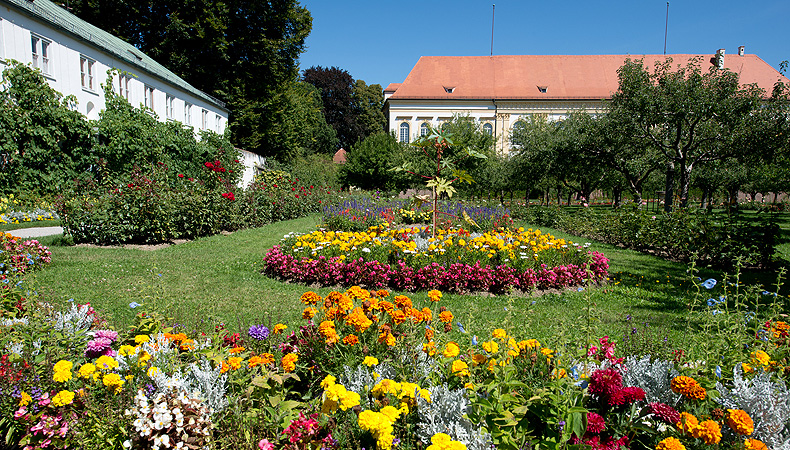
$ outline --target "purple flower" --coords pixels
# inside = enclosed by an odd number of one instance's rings
[[[91,358],[95,358],[101,356],[105,354],[106,350],[111,350],[112,341],[105,337],[97,337],[92,340],[88,342],[85,351],[85,356]]]
[[[252,338],[261,341],[267,339],[270,333],[270,331],[266,326],[262,325],[254,325],[249,328],[248,335]]]

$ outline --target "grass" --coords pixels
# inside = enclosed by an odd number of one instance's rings
[[[53,264],[28,280],[28,288],[37,291],[44,300],[63,305],[70,298],[79,303],[89,303],[119,328],[130,325],[139,311],[157,309],[189,329],[208,330],[223,322],[230,330],[244,332],[250,324],[284,322],[292,329],[302,323],[300,296],[304,291],[313,290],[324,296],[334,289],[309,287],[272,280],[260,274],[261,262],[266,252],[288,232],[312,230],[319,222],[320,218],[314,216],[223,235],[214,236],[151,251],[130,248],[52,247]],[[594,339],[607,335],[616,337],[638,332],[656,343],[667,339],[671,345],[679,345],[686,331],[689,303],[697,292],[685,265],[609,245],[593,242],[591,249],[601,251],[610,258],[610,282],[604,286],[547,293],[532,297],[445,294],[441,303],[451,310],[468,333],[463,335],[455,328],[451,338],[467,342],[473,334],[485,339],[493,328],[505,328],[519,338],[536,338],[550,344],[560,339]],[[418,305],[428,304],[426,293],[406,293]],[[552,229],[540,228],[545,232],[577,242],[587,242]],[[697,276],[722,280],[721,272],[703,271]],[[42,238],[44,245],[54,244],[59,237]],[[133,309],[128,306],[133,302],[144,304],[143,308]],[[701,292],[705,299],[714,292]]]

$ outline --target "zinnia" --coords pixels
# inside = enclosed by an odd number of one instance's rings
[[[596,413],[592,412],[587,412],[587,418],[588,422],[586,431],[589,433],[598,434],[602,432],[606,429],[605,424],[603,417]]]

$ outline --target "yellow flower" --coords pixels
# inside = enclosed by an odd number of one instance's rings
[[[770,356],[765,352],[761,350],[756,350],[750,354],[751,358],[750,359],[753,366],[764,366],[763,369],[767,371],[767,366],[769,366],[771,362]]]
[[[553,357],[554,355],[554,351],[551,349],[547,348],[543,348],[542,350],[541,348],[541,353],[548,359]]]
[[[106,355],[101,355],[95,362],[95,366],[100,370],[108,371],[119,367],[119,363],[111,357]]]
[[[366,356],[361,364],[371,367],[379,364],[379,360],[377,358],[370,356]]]
[[[20,399],[18,405],[21,406],[19,407],[28,405],[32,400],[31,396],[25,392],[23,390],[20,395]]]
[[[274,334],[281,334],[286,328],[287,330],[287,326],[281,323],[279,323],[275,325],[273,329]]]
[[[69,381],[72,377],[71,371],[73,366],[72,362],[65,360],[61,360],[55,364],[54,369],[53,380],[57,382],[64,382]]]
[[[696,428],[699,424],[698,418],[687,412],[680,412],[680,419],[676,426],[682,433],[687,434],[691,434]]]
[[[749,438],[744,441],[744,448],[747,450],[768,450],[768,447],[761,441],[753,438]]]
[[[94,365],[90,363],[86,363],[81,366],[78,372],[80,377],[83,378],[87,379],[96,371],[96,367]]]
[[[442,294],[440,291],[436,290],[430,290],[428,293],[429,299],[433,302],[437,302],[442,298]]]
[[[119,350],[118,352],[119,356],[127,356],[132,355],[136,352],[136,347],[129,345],[122,345]]]
[[[116,394],[120,392],[125,381],[121,378],[119,374],[114,373],[110,373],[103,376],[102,383],[109,389],[113,389]]]
[[[492,337],[495,338],[503,340],[507,338],[507,334],[505,330],[503,329],[495,329],[492,333]]]
[[[401,411],[393,406],[387,405],[381,409],[380,413],[387,417],[390,422],[394,422],[401,416]]]
[[[718,423],[712,420],[705,420],[692,430],[692,436],[698,439],[702,439],[706,444],[711,445],[718,444],[722,437],[721,429]]]
[[[141,344],[145,343],[150,342],[150,337],[147,335],[136,335],[134,339],[136,344],[140,345]]]
[[[461,360],[455,360],[452,364],[451,369],[453,374],[459,377],[469,376],[469,372],[467,363]]]
[[[227,362],[230,368],[234,370],[239,370],[241,367],[243,360],[243,358],[239,357],[232,357],[228,358]]]
[[[72,403],[75,395],[74,393],[66,390],[62,390],[53,397],[51,402],[54,406],[58,407],[67,405]]]
[[[498,352],[499,348],[498,344],[494,341],[487,341],[482,344],[482,346],[483,350],[490,354],[493,354]]]
[[[460,349],[458,345],[454,342],[450,341],[452,342],[449,342],[445,345],[445,349],[443,350],[443,354],[445,357],[452,358],[456,357],[460,353]]]
[[[151,366],[147,371],[147,376],[151,378],[154,378],[162,374],[161,370],[155,366]]]

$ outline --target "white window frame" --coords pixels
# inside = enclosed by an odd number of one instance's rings
[[[84,55],[80,54],[80,64],[81,84],[82,88],[91,91],[95,91],[95,83],[94,68],[96,61]]]
[[[402,122],[399,126],[399,138],[400,142],[407,143],[411,142],[410,141],[410,124],[407,122]]]
[[[429,133],[430,129],[430,125],[426,122],[423,122],[420,126],[420,137],[425,136]]]
[[[484,123],[482,128],[483,128],[484,133],[488,134],[489,135],[493,135],[493,125],[490,123]]]
[[[145,85],[144,90],[144,106],[152,111],[154,108],[154,87],[147,85]]]
[[[119,73],[118,86],[118,92],[119,96],[124,97],[128,102],[129,98],[129,87],[130,77]]]
[[[174,119],[174,97],[168,94],[166,94],[166,118],[171,120]]]
[[[52,68],[51,51],[52,41],[37,34],[31,32],[31,42],[32,64],[32,68],[39,68],[43,74],[52,77]]]
[[[215,131],[218,133],[220,133],[221,120],[221,116],[217,115],[215,115]]]
[[[192,124],[192,107],[193,105],[187,102],[185,102],[184,109],[184,124],[187,125],[191,126]]]
[[[201,129],[206,130],[207,130],[208,116],[208,112],[206,109],[202,109],[201,122]]]

